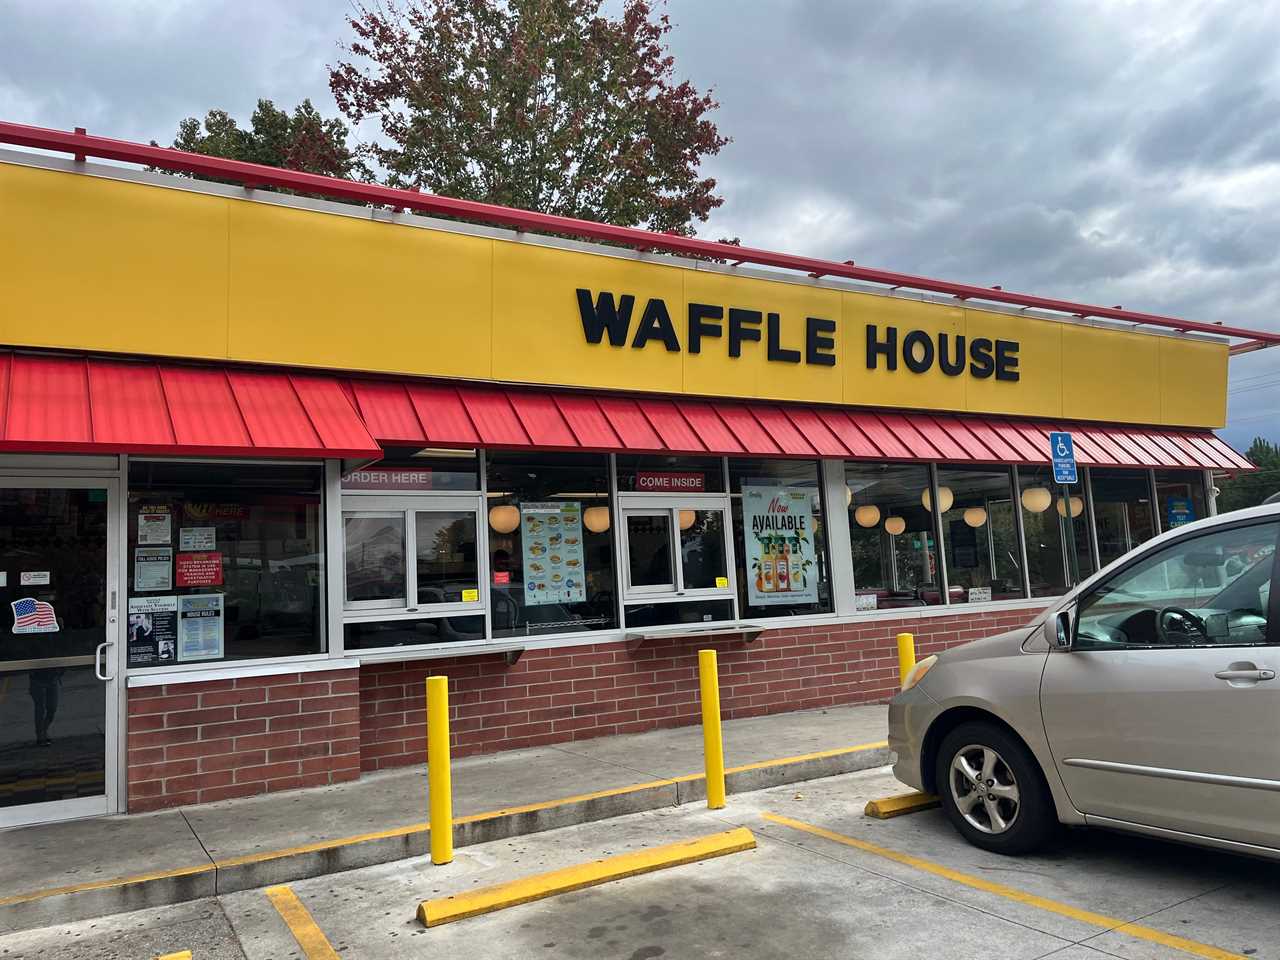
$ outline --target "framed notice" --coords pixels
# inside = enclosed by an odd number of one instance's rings
[[[173,551],[171,547],[139,547],[134,550],[134,592],[153,592],[168,591],[172,589],[172,569]]]
[[[581,603],[585,600],[585,580],[581,502],[527,502],[521,505],[521,525],[526,605]]]
[[[220,593],[178,597],[178,620],[177,653],[180,662],[220,659],[224,656],[224,596]]]
[[[813,538],[812,491],[802,488],[743,485],[744,534],[748,577],[748,604],[754,606],[806,604],[818,602],[818,587]]]

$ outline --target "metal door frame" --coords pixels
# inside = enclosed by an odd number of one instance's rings
[[[107,493],[107,544],[106,548],[104,653],[102,667],[109,677],[104,683],[104,793],[103,797],[81,798],[0,808],[0,828],[105,815],[123,811],[127,771],[123,763],[125,718],[123,617],[119,616],[124,592],[118,571],[125,569],[125,545],[121,536],[124,507],[121,497],[121,481],[118,475],[62,476],[39,473],[26,474],[7,470],[0,477],[0,489],[105,489]]]

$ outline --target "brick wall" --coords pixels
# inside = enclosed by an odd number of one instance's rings
[[[690,724],[698,721],[697,649],[710,646],[719,649],[722,712],[727,719],[853,703],[884,702],[898,687],[895,634],[913,631],[920,656],[1026,623],[1042,609],[1038,608],[920,618],[891,617],[849,624],[768,631],[750,645],[740,639],[647,641],[631,651],[624,642],[526,652],[511,668],[499,655],[364,665],[360,672],[360,758],[364,771],[421,763],[425,760],[424,678],[431,673],[450,677],[451,734],[455,757]]]
[[[359,682],[356,668],[132,688],[128,689],[128,810],[132,813],[300,787],[320,786],[360,777]]]

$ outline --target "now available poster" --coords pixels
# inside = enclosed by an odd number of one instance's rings
[[[819,600],[813,536],[812,491],[801,488],[743,485],[743,504],[748,572],[748,603],[752,606],[813,603]]]

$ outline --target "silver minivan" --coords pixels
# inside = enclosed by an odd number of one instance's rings
[[[1280,589],[1276,589],[1280,504],[1227,513],[1174,529],[1120,558],[1055,603],[1027,627],[973,642],[921,660],[890,705],[890,746],[897,754],[894,772],[902,782],[938,796],[945,812],[961,834],[978,847],[1011,855],[1034,850],[1062,824],[1110,828],[1280,859]]]

